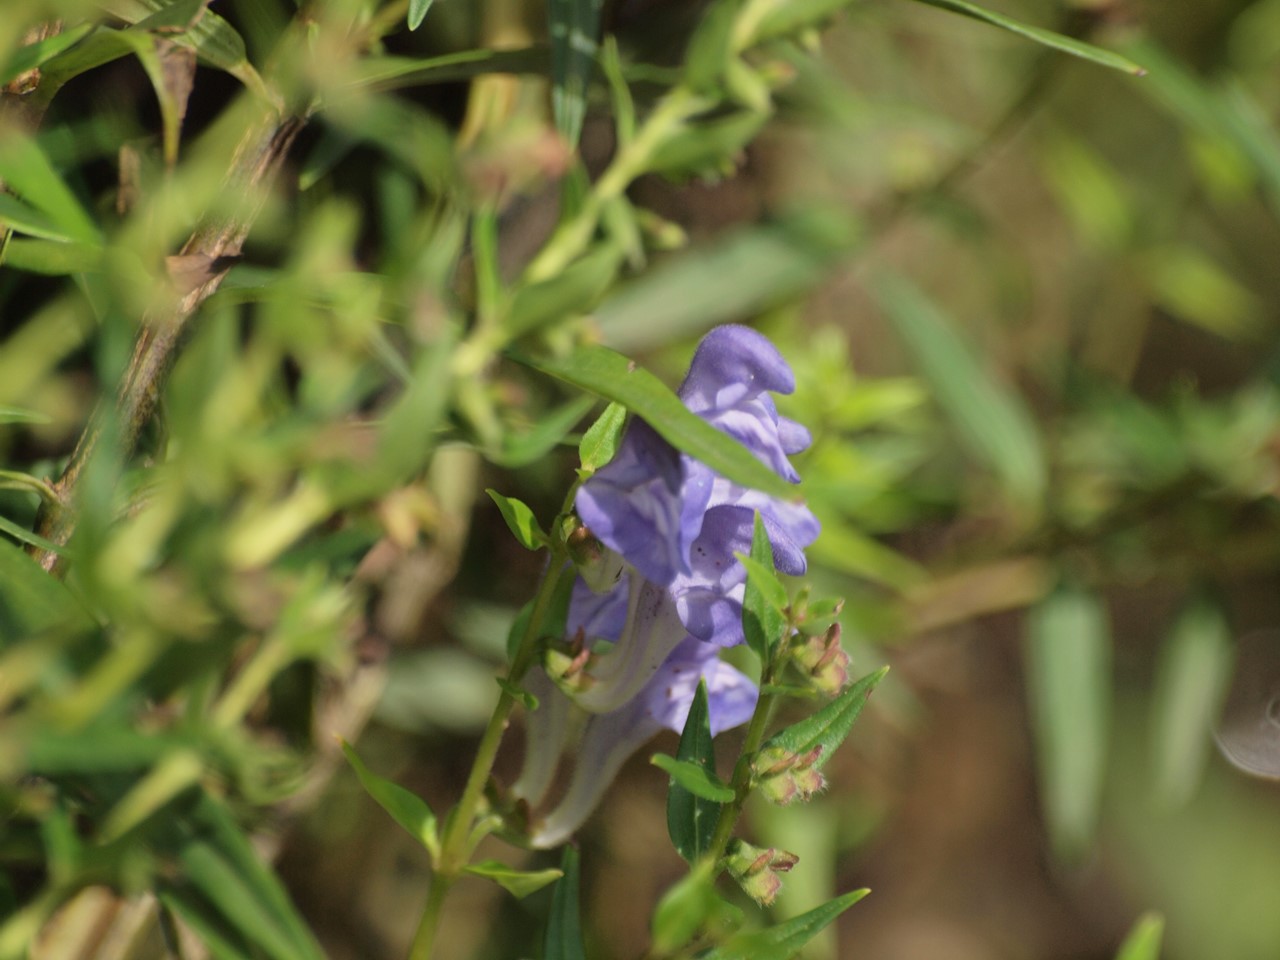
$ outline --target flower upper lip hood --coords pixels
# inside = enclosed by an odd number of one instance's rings
[[[725,506],[760,512],[773,546],[777,568],[792,575],[805,572],[803,548],[816,539],[819,524],[806,507],[737,485],[688,454],[677,453],[649,425],[638,419],[632,422],[615,458],[582,484],[574,503],[581,519],[604,544],[620,554],[650,581],[668,586],[679,577],[697,576],[691,554],[710,509]],[[778,474],[793,483],[800,479],[787,458],[808,446],[811,437],[803,427],[779,415],[770,392],[789,393],[795,389],[794,375],[781,355],[765,336],[745,326],[728,325],[715,328],[700,342],[678,395],[688,409],[736,439]],[[749,549],[749,528],[745,542],[725,542],[726,554]]]

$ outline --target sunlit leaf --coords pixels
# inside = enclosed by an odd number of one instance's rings
[[[365,790],[394,820],[429,851],[433,857],[438,856],[439,846],[435,816],[425,801],[415,794],[395,783],[373,774],[365,765],[352,746],[344,741],[342,747],[344,754],[351,765]]]
[[[626,418],[626,407],[615,402],[609,404],[601,414],[585,432],[579,445],[579,456],[583,471],[596,471],[611,461],[615,455],[622,440]]]
[[[826,764],[847,737],[872,691],[889,671],[886,666],[862,678],[817,712],[770,737],[762,746],[762,751],[775,751],[802,756],[820,747],[820,752],[813,764],[813,768],[820,768]]]
[[[704,955],[703,960],[791,960],[807,942],[851,906],[869,894],[870,890],[864,888],[846,894],[790,920],[760,931],[738,934],[721,946]]]
[[[513,359],[625,406],[643,418],[672,445],[696,457],[717,472],[734,482],[790,500],[800,499],[800,488],[786,482],[755,457],[747,448],[689,411],[672,391],[654,376],[622,355],[601,347],[585,346],[566,357],[537,357],[511,352]]]
[[[536,550],[548,543],[549,539],[538,523],[531,509],[520,500],[503,496],[492,489],[485,489],[488,495],[498,507],[509,529],[521,545],[530,550]]]
[[[427,13],[432,5],[433,0],[409,0],[409,8],[407,18],[407,22],[408,28],[412,31],[417,30],[424,20]]]

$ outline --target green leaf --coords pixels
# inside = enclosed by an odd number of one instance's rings
[[[415,794],[395,783],[377,776],[366,767],[350,744],[342,741],[343,751],[365,790],[393,819],[430,852],[433,860],[439,855],[439,842],[435,815],[425,801]]]
[[[708,851],[720,811],[720,804],[713,800],[695,794],[673,778],[668,791],[666,814],[669,834],[677,853],[692,864]],[[710,728],[706,683],[704,679],[699,682],[679,743],[676,758],[680,762],[693,764],[714,775],[715,767],[714,745]]]
[[[437,435],[447,412],[451,386],[449,368],[455,337],[451,329],[441,335],[438,340],[422,348],[414,363],[412,374],[407,387],[387,412],[379,432],[376,465],[370,473],[371,480],[385,488],[397,486],[409,480],[427,465],[436,446]]]
[[[672,177],[681,178],[721,173],[732,167],[740,153],[756,136],[769,118],[769,114],[751,110],[741,110],[722,118],[702,121],[688,126],[665,140],[654,150],[650,160],[650,170]]]
[[[1032,726],[1036,741],[1046,819],[1059,854],[1070,859],[1081,855],[1094,834],[1101,797],[1107,749],[1110,698],[1111,644],[1104,608],[1096,596],[1079,588],[1061,587],[1030,613],[1027,625],[1027,671]]]
[[[586,311],[596,303],[612,285],[622,261],[623,251],[613,244],[605,244],[575,262],[553,277],[521,287],[514,294],[503,326],[512,339],[528,334],[546,325]]]
[[[562,856],[561,868],[563,875],[554,887],[550,915],[544,942],[543,960],[586,960],[582,937],[579,909],[579,854],[573,846],[565,846]]]
[[[722,902],[715,892],[712,865],[705,865],[690,872],[664,894],[654,910],[652,924],[653,953],[662,956],[670,955],[691,941],[707,923]]]
[[[0,254],[0,265],[43,275],[68,275],[96,269],[100,262],[101,248],[94,245],[43,239],[20,239],[14,238]]]
[[[410,31],[416,31],[424,20],[427,13],[432,5],[433,0],[410,0],[407,18],[407,24]]]
[[[594,66],[600,31],[600,20],[603,0],[548,0],[548,15],[551,57],[552,105],[557,131],[573,146],[577,146],[586,112],[586,93]]]
[[[521,545],[530,550],[537,550],[549,543],[549,539],[538,523],[531,509],[518,499],[505,497],[488,487],[485,491],[498,507],[509,529]]]
[[[850,732],[868,697],[890,669],[886,666],[862,678],[817,712],[769,738],[762,747],[762,751],[776,749],[799,755],[807,754],[816,747],[822,748],[813,765],[817,769],[825,765]]]
[[[1048,47],[1097,64],[1137,76],[1146,75],[1146,69],[1121,55],[1052,31],[1027,25],[1017,20],[962,0],[915,0],[921,3],[974,19],[1013,33]]]
[[[698,762],[679,760],[665,754],[659,753],[652,756],[650,762],[670,775],[672,782],[697,797],[721,803],[732,801],[734,797],[734,791],[716,776],[715,772],[706,768]]]
[[[583,471],[594,472],[609,463],[615,456],[623,436],[627,412],[625,406],[612,401],[584,434],[579,445],[579,456]]]
[[[525,871],[517,870],[496,860],[488,860],[465,867],[463,872],[491,880],[500,885],[518,899],[522,898],[563,877],[565,873],[559,869],[552,868],[536,871]]]
[[[371,56],[363,59],[356,65],[352,85],[354,89],[388,90],[402,87],[436,83],[450,83],[472,79],[476,76],[493,73],[532,74],[545,75],[549,68],[546,48],[528,48],[512,50],[496,50],[486,49],[466,51],[428,58],[393,56]]]
[[[69,231],[47,214],[8,194],[0,194],[0,225],[20,233],[46,240],[66,242],[74,242],[80,239],[75,232]]]
[[[685,53],[685,84],[696,93],[713,92],[736,55],[733,46],[733,31],[742,4],[741,0],[716,0],[704,13],[688,44]]]
[[[1140,917],[1126,938],[1116,956],[1116,960],[1159,960],[1160,949],[1164,926],[1164,917],[1157,912],[1149,912]]]
[[[34,43],[19,47],[0,71],[0,85],[6,85],[21,74],[40,66],[53,57],[76,44],[94,29],[94,24],[85,23]]]
[[[786,619],[782,612],[789,602],[785,587],[778,580],[775,571],[772,547],[758,510],[754,518],[751,555],[735,554],[747,570],[747,580],[743,602],[743,627],[747,644],[765,664],[769,663],[776,645],[782,640],[786,627]]]
[[[703,960],[791,960],[806,943],[852,905],[866,896],[870,891],[864,888],[846,894],[790,920],[763,930],[736,935],[725,944],[704,955]]]
[[[559,444],[563,441],[572,429],[597,402],[594,397],[584,396],[575,399],[550,412],[540,415],[532,428],[524,432],[504,435],[501,449],[490,454],[490,459],[499,466],[514,468],[528,465],[544,458]]]
[[[1018,396],[985,374],[971,349],[955,331],[953,325],[926,296],[907,280],[884,272],[873,282],[874,295],[933,387],[944,413],[951,419],[971,452],[985,461],[997,472],[1009,494],[1027,507],[1039,507],[1048,479],[1035,423]]]
[[[66,547],[55,543],[17,524],[5,517],[0,516],[0,531],[20,541],[60,555],[71,556],[71,551]]]
[[[1152,706],[1151,727],[1155,789],[1157,797],[1168,806],[1180,806],[1190,799],[1199,782],[1209,755],[1213,726],[1220,714],[1231,676],[1232,645],[1228,626],[1219,608],[1200,598],[1182,613],[1160,652]]]
[[[93,627],[93,620],[66,586],[49,575],[19,548],[0,539],[0,646],[61,629],[82,631]]]
[[[8,405],[0,404],[0,423],[17,423],[46,424],[51,422],[51,418],[45,414],[29,409]]]
[[[746,447],[688,410],[674,393],[653,375],[618,353],[599,346],[583,346],[565,358],[534,357],[512,352],[512,359],[623,405],[643,418],[672,445],[697,458],[715,471],[733,482],[789,500],[801,500],[800,488],[785,481],[754,456]]]

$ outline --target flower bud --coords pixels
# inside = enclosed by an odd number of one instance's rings
[[[792,649],[792,654],[797,667],[807,674],[812,685],[821,692],[829,696],[837,694],[847,685],[849,678],[850,659],[841,642],[841,628],[839,623],[834,623],[823,635],[816,637],[798,636]]]
[[[815,794],[824,789],[826,785],[825,779],[816,766],[823,750],[820,744],[803,754],[797,754],[779,747],[770,747],[761,751],[752,761],[753,784],[768,801],[784,806],[796,801],[806,802]]]
[[[794,854],[771,847],[766,849],[755,847],[740,840],[735,840],[729,851],[726,865],[728,870],[746,893],[764,907],[772,904],[782,886],[780,874],[788,872],[798,863],[799,858]]]

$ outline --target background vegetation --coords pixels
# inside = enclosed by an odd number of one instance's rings
[[[1238,766],[1280,773],[1268,718],[1280,611],[1280,352],[1274,308],[1280,293],[1280,2],[1005,2],[999,12],[1112,50],[1147,68],[1142,78],[955,14],[958,3],[754,4],[769,14],[739,37],[704,27],[742,5],[626,0],[605,4],[595,69],[563,42],[592,17],[592,3],[448,0],[426,4],[287,0],[17,0],[0,16],[0,221],[7,225],[0,295],[0,957],[46,957],[403,957],[422,905],[427,856],[363,795],[334,737],[442,810],[455,800],[498,689],[492,681],[514,614],[533,592],[539,561],[513,541],[484,487],[520,496],[546,519],[559,509],[596,396],[544,372],[581,342],[602,341],[674,381],[698,334],[719,321],[754,321],[777,341],[800,383],[784,412],[812,427],[816,443],[797,463],[824,529],[810,564],[821,591],[846,597],[845,640],[859,671],[894,666],[812,805],[748,810],[753,832],[802,856],[774,912],[789,917],[853,886],[873,887],[805,956],[972,960],[1110,958],[1144,910],[1164,916],[1163,957],[1270,960],[1280,952],[1280,824],[1273,787],[1247,778],[1212,748],[1213,726]],[[682,869],[664,840],[663,778],[638,756],[580,839],[590,956],[632,958],[645,952],[652,905]],[[517,902],[478,880],[460,885],[442,933],[441,956],[529,956],[547,910],[546,893]],[[499,757],[500,783],[519,770],[518,730]]]

